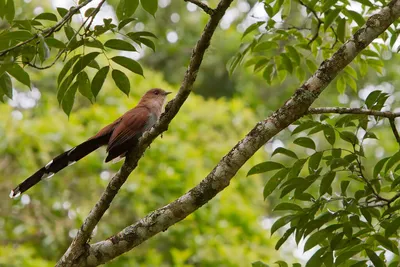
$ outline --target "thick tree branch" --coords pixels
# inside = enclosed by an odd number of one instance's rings
[[[354,108],[334,107],[324,107],[322,108],[310,108],[308,111],[309,114],[322,114],[327,113],[348,114],[352,114],[369,115],[379,117],[391,118],[393,119],[397,117],[400,117],[400,112],[381,111],[358,108]]]
[[[129,153],[127,159],[117,174],[113,177],[99,200],[91,211],[72,242],[70,246],[56,266],[89,266],[98,265],[117,256],[118,254],[110,255],[106,258],[101,254],[94,255],[89,253],[90,246],[86,243],[90,237],[93,230],[104,214],[120,188],[127,179],[129,175],[136,167],[139,160],[152,141],[159,135],[168,129],[169,123],[175,116],[189,95],[201,64],[205,51],[209,47],[211,38],[225,12],[233,0],[221,0],[206,26],[192,53],[189,65],[178,93],[174,99],[166,105],[165,112],[161,117],[158,123],[140,139],[138,146]]]
[[[185,0],[183,1],[192,3],[200,8],[206,13],[210,15],[210,16],[214,14],[215,10],[211,8],[206,4],[198,0]]]
[[[106,240],[94,244],[89,247],[75,265],[96,265],[110,260],[140,244],[151,237],[183,219],[210,200],[227,186],[234,175],[253,154],[270,139],[282,130],[308,112],[309,107],[333,79],[366,47],[392,24],[400,15],[400,0],[393,0],[378,13],[369,18],[365,26],[358,30],[351,39],[346,42],[331,58],[324,61],[314,75],[298,88],[289,100],[285,104],[266,119],[260,122],[227,154],[221,160],[218,164],[203,181],[184,195],[173,202],[153,212],[134,224],[127,227],[117,234]],[[131,155],[118,174],[109,185],[105,193],[114,195],[118,190],[122,180],[130,173],[144,149],[157,135],[166,129],[169,122],[174,116],[189,93],[198,69],[191,68],[194,58],[201,59],[196,56],[196,52],[201,44],[200,40],[194,53],[183,83],[179,93],[173,101],[169,103],[167,111],[156,127],[146,134],[141,140],[139,148],[139,154]],[[101,205],[109,203],[99,201],[94,210],[99,209]],[[231,1],[221,1],[220,5],[228,6]],[[81,230],[89,231],[85,223]],[[88,218],[98,216],[92,212]],[[212,23],[213,17],[206,28]]]
[[[83,7],[90,3],[93,0],[86,0],[77,6],[71,7],[71,8],[62,19],[53,26],[43,30],[41,34],[45,37],[49,36],[53,33],[61,29],[65,23],[67,23],[70,18],[74,15]],[[1,51],[0,52],[0,57],[11,51],[28,43],[39,38],[40,34],[36,33],[30,38],[14,46]]]

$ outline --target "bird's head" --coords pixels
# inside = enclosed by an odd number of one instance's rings
[[[151,107],[159,107],[161,108],[164,104],[166,100],[167,95],[171,93],[159,88],[153,88],[145,93],[141,99],[140,102],[140,104],[145,105]]]

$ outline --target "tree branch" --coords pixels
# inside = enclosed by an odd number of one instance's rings
[[[206,13],[211,16],[214,14],[215,10],[211,8],[206,4],[198,0],[184,0],[185,2],[189,2],[199,7],[200,8]]]
[[[394,118],[389,118],[389,122],[393,133],[395,137],[398,144],[400,145],[400,137],[396,127]]]
[[[136,167],[139,160],[152,141],[159,135],[168,129],[169,123],[175,116],[191,92],[192,87],[195,80],[206,50],[210,46],[210,41],[221,19],[233,0],[221,0],[206,26],[192,53],[190,61],[182,83],[178,93],[174,99],[168,103],[163,114],[158,123],[139,140],[139,144],[129,153],[125,162],[118,173],[113,177],[99,200],[89,214],[66,252],[57,264],[57,266],[74,266],[97,265],[105,262],[104,255],[99,254],[93,258],[93,254],[89,254],[90,246],[86,244],[93,230],[111,203],[120,188],[127,179],[129,175]],[[113,258],[118,255],[109,255],[109,258]]]
[[[227,0],[222,0],[208,23],[202,36],[193,52],[190,64],[179,92],[175,99],[168,104],[166,110],[159,123],[143,136],[135,153],[131,153],[119,172],[112,180],[100,200],[90,214],[78,233],[71,246],[57,266],[70,266],[97,265],[110,260],[140,244],[151,237],[183,219],[210,200],[227,186],[234,175],[253,154],[270,139],[282,130],[308,112],[310,106],[333,79],[366,47],[392,24],[400,15],[400,0],[393,0],[378,13],[369,18],[366,24],[353,35],[331,58],[324,61],[314,75],[298,88],[289,100],[285,104],[266,119],[260,122],[226,155],[203,181],[184,195],[173,202],[153,212],[134,224],[127,227],[117,234],[106,240],[84,247],[86,241],[94,227],[127,177],[136,165],[138,160],[149,143],[158,135],[167,129],[168,124],[175,115],[189,94],[201,62],[203,54],[218,23],[231,1]],[[74,258],[73,251],[77,253],[74,247],[77,243],[84,252],[78,254],[78,258]]]
[[[391,119],[393,119],[397,117],[400,117],[400,112],[381,111],[358,108],[353,108],[333,107],[325,107],[321,108],[310,108],[308,111],[309,114],[322,114],[327,113],[348,114],[352,114],[369,115],[379,117],[383,117]]]
[[[48,36],[62,28],[63,25],[75,14],[83,7],[90,3],[93,0],[86,0],[77,6],[73,7],[71,7],[69,11],[66,14],[57,24],[42,31],[41,35],[45,36],[43,37],[48,37]],[[28,43],[39,38],[40,34],[36,33],[30,38],[14,46],[1,51],[0,52],[0,57],[11,51]]]

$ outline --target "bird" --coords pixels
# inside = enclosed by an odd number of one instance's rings
[[[138,141],[140,137],[156,123],[160,117],[168,94],[172,93],[159,88],[152,88],[143,95],[138,104],[113,122],[103,128],[96,134],[84,142],[68,150],[57,156],[36,172],[21,183],[9,193],[10,198],[17,197],[44,179],[52,177],[56,173],[76,162],[102,146],[107,146],[106,150],[107,154],[105,161],[106,163],[110,161],[125,157],[130,148],[134,146]]]

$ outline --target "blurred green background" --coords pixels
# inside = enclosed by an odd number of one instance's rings
[[[30,90],[16,82],[14,99],[0,106],[0,266],[52,266],[64,252],[89,211],[96,202],[112,176],[123,163],[104,164],[105,150],[99,149],[72,167],[64,170],[49,180],[42,182],[14,201],[8,198],[10,189],[48,162],[51,158],[85,140],[136,104],[141,95],[154,86],[177,92],[192,50],[209,18],[202,11],[183,1],[160,0],[155,19],[139,8],[135,15],[139,19],[130,26],[137,30],[147,30],[157,34],[155,53],[148,49],[141,51],[139,62],[145,67],[145,78],[131,74],[131,92],[129,98],[119,91],[109,76],[94,105],[82,96],[77,96],[72,114],[69,119],[57,104],[56,91],[56,78],[64,63],[57,63],[52,69],[40,71],[29,69],[34,88]],[[251,10],[258,1],[235,1],[228,16],[223,19],[207,52],[192,94],[171,124],[168,131],[154,142],[128,180],[95,230],[92,242],[104,239],[156,209],[172,201],[201,181],[227,152],[259,121],[281,105],[302,82],[289,75],[282,83],[267,85],[260,74],[254,74],[251,69],[239,68],[231,78],[226,69],[227,63],[239,48],[243,31],[259,13]],[[268,175],[245,176],[250,167],[269,158],[272,149],[284,145],[296,150],[288,141],[291,132],[285,131],[268,143],[240,170],[228,188],[203,207],[181,222],[105,266],[247,266],[256,261],[273,262],[280,259],[288,261],[303,261],[306,257],[291,242],[278,252],[273,248],[279,236],[270,237],[269,228],[273,220],[270,203],[277,203],[277,195],[263,201],[262,190]],[[332,84],[314,106],[357,105],[365,92],[379,86],[385,90],[392,90],[398,85],[395,55],[391,55],[391,59],[385,62],[385,76],[378,75],[373,71],[358,80],[359,93],[350,90],[339,96]],[[30,18],[44,11],[53,11],[58,6],[70,6],[72,2],[60,1],[16,0],[17,17]],[[368,148],[371,161],[395,150],[395,139],[390,137],[383,143],[371,143]],[[115,1],[109,1],[100,16],[115,18],[113,7]],[[390,135],[390,129],[382,127],[377,133],[380,137]],[[396,98],[395,94],[390,104],[395,106]],[[309,57],[316,65],[321,62]],[[209,1],[211,7],[218,1]]]

